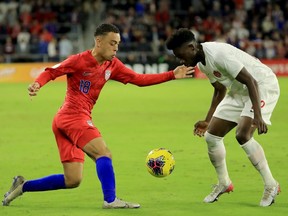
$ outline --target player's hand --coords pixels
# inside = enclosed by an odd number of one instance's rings
[[[205,121],[197,121],[199,122],[195,123],[194,128],[194,135],[196,135],[200,137],[203,137],[205,132],[206,132],[209,123]]]
[[[257,127],[258,131],[259,136],[261,134],[266,134],[268,132],[268,128],[266,124],[262,118],[260,118],[254,117],[253,124],[252,122],[252,127]]]
[[[35,82],[33,83],[28,86],[28,90],[29,96],[36,96],[38,91],[39,91],[40,87],[40,84],[37,82]]]
[[[194,67],[186,67],[185,65],[181,65],[181,66],[176,67],[173,72],[174,72],[174,75],[176,79],[186,78],[190,78],[193,77],[193,74],[195,71]]]

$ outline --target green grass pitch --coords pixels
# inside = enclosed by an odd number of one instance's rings
[[[136,215],[143,216],[172,216],[209,215],[218,216],[269,215],[286,216],[288,211],[288,193],[287,189],[288,169],[287,125],[288,83],[288,78],[279,78],[281,93],[280,99],[271,119],[273,124],[266,135],[256,136],[257,140],[262,144],[274,176],[280,183],[282,191],[276,200],[275,204],[267,208],[262,208],[258,206],[263,190],[263,183],[261,177],[251,165],[244,152],[234,139],[235,129],[225,138],[228,168],[235,187],[233,193],[223,195],[218,202],[211,204],[206,204],[201,201],[211,190],[211,185],[216,182],[216,175],[208,159],[205,141],[201,138],[193,136],[192,130],[195,122],[204,118],[209,107],[213,89],[207,80],[177,80],[154,86],[142,88],[131,85],[125,86],[116,82],[108,82],[102,92],[93,112],[94,123],[101,131],[113,155],[113,162],[116,175],[117,194],[120,198],[141,203],[141,208],[132,210],[128,209],[110,210],[102,209],[102,194],[95,170],[95,165],[87,156],[84,168],[84,179],[78,189],[28,193],[17,199],[8,207],[0,207],[0,216],[14,216],[18,215],[33,216],[93,216],[97,215],[106,216]],[[0,83],[1,94],[0,119],[0,145],[1,163],[0,192],[1,196],[9,189],[13,176],[21,174],[28,179],[32,179],[56,173],[62,173],[62,166],[59,160],[58,153],[51,128],[52,118],[64,99],[66,84],[57,82],[50,82],[31,101],[27,93],[27,83],[23,84]],[[160,146],[170,149],[175,156],[176,164],[174,172],[166,178],[155,178],[148,173],[145,166],[145,158],[149,151]]]

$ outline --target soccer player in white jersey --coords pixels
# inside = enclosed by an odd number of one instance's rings
[[[259,205],[265,207],[274,203],[274,199],[280,191],[279,183],[275,180],[271,172],[262,147],[253,137],[253,133],[257,129],[259,134],[266,134],[268,129],[267,125],[271,125],[270,118],[279,97],[280,92],[277,78],[271,69],[262,63],[256,58],[233,46],[225,43],[215,42],[209,42],[201,43],[197,42],[192,32],[188,29],[177,29],[166,41],[167,48],[173,51],[174,55],[186,66],[197,66],[209,79],[214,88],[214,92],[211,104],[205,119],[197,122],[194,127],[194,135],[204,136],[207,144],[209,158],[216,171],[218,179],[218,183],[210,194],[204,198],[204,202],[211,203],[218,200],[219,196],[223,194],[232,191],[234,187],[228,173],[226,163],[226,152],[223,141],[225,135],[236,126],[236,139],[242,148],[246,153],[253,166],[257,169],[263,178],[264,186],[264,192]]]

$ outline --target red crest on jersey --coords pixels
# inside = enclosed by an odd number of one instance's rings
[[[265,101],[263,100],[261,100],[260,105],[262,109],[265,105]]]
[[[266,104],[264,100],[261,100],[260,103],[260,107],[263,108]],[[250,110],[250,112],[254,112],[253,107],[253,105]]]
[[[222,75],[219,71],[213,71],[214,76],[220,78]]]

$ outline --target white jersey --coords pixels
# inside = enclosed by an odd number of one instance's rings
[[[206,65],[203,65],[200,61],[197,65],[200,70],[208,77],[211,83],[213,83],[217,81],[227,87],[228,91],[228,94],[232,95],[236,94],[241,95],[248,95],[248,91],[246,86],[235,79],[235,78],[244,66],[248,71],[259,84],[266,84],[277,82],[277,78],[273,72],[269,67],[262,63],[256,58],[233,46],[229,44],[218,42],[207,42],[200,44],[202,45],[205,56]]]

